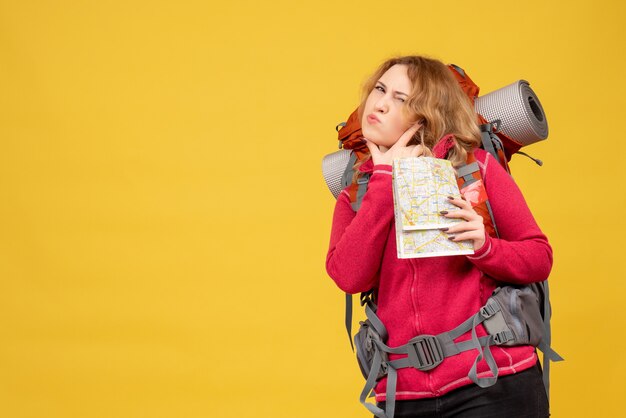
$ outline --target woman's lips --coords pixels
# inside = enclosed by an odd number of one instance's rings
[[[371,114],[367,116],[367,121],[371,124],[380,123],[380,121],[375,115]]]

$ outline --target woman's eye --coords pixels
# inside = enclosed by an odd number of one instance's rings
[[[405,103],[405,99],[401,97],[399,97],[395,98],[401,102],[401,103]]]
[[[384,93],[385,91],[383,87],[379,85],[375,87],[375,89]]]

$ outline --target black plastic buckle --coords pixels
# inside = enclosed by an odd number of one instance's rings
[[[361,292],[360,297],[360,304],[361,306],[365,306],[367,304],[374,307],[374,310],[376,310],[376,297],[374,289],[370,289],[370,290],[365,292]]]
[[[407,350],[410,365],[419,370],[425,371],[433,369],[443,361],[444,357],[442,348],[439,341],[435,336],[429,335],[421,335],[409,340]]]
[[[514,339],[514,334],[510,331],[506,330],[496,333],[493,337],[494,341],[496,345],[501,345],[506,343]]]
[[[480,315],[485,319],[487,319],[494,315],[497,311],[494,307],[493,305],[489,304],[484,306],[480,309]]]
[[[357,182],[359,185],[363,184],[367,184],[369,182],[371,174],[369,173],[367,173],[357,179]]]

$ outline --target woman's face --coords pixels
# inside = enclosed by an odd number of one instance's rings
[[[407,74],[407,66],[397,63],[384,73],[376,83],[374,88],[366,99],[361,124],[363,136],[367,139],[380,146],[391,147],[412,124],[412,123],[404,109],[404,104],[412,89],[412,84]]]

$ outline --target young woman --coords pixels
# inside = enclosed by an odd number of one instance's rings
[[[476,115],[468,99],[446,65],[436,60],[417,56],[393,58],[383,63],[365,85],[364,98],[359,110],[363,135],[370,156],[356,165],[355,179],[363,173],[371,173],[367,191],[357,213],[352,209],[347,189],[340,194],[335,208],[326,267],[329,275],[344,292],[355,293],[376,289],[378,314],[389,333],[387,345],[394,347],[402,345],[415,336],[425,334],[434,335],[451,330],[478,311],[500,282],[524,284],[546,280],[552,265],[552,251],[545,235],[541,232],[514,181],[490,155],[477,147],[480,141]],[[444,359],[440,365],[429,371],[421,371],[411,367],[398,370],[395,417],[548,417],[548,404],[534,346],[493,346],[491,350],[498,366],[499,376],[496,385],[483,389],[471,382],[468,373],[476,357],[476,351],[470,350]],[[474,255],[403,259],[397,259],[391,168],[393,158],[427,155],[449,159],[456,168],[465,163],[471,151],[479,164],[500,238],[490,237],[485,231],[482,217],[463,199],[449,200],[460,209],[443,215],[467,221],[448,228],[446,232],[453,241],[472,240]],[[376,385],[376,400],[381,408],[385,406],[386,377]],[[479,377],[490,376],[487,365],[482,362],[478,366]],[[457,341],[469,340],[469,334],[461,337]],[[479,336],[486,334],[479,326]],[[403,356],[389,355],[392,360]]]

